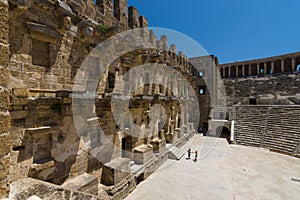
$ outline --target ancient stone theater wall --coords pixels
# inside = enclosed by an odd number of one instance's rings
[[[141,33],[151,48],[141,46],[138,50],[130,51],[117,58],[110,65],[103,65],[104,61],[92,55],[90,65],[105,69],[100,77],[100,70],[80,71],[80,67],[85,59],[99,43],[125,30],[148,26],[147,18],[139,15],[137,8],[127,6],[127,0],[100,0],[94,1],[68,0],[64,1],[42,0],[11,0],[1,2],[1,35],[0,84],[1,103],[0,108],[1,121],[0,125],[1,149],[1,195],[6,196],[8,192],[8,184],[17,182],[21,178],[29,177],[62,186],[50,186],[57,190],[88,192],[95,196],[106,194],[106,198],[121,199],[134,189],[137,183],[147,177],[168,158],[167,142],[175,148],[181,147],[194,132],[199,123],[193,121],[193,113],[189,115],[187,108],[180,105],[195,106],[192,110],[197,110],[196,101],[210,103],[209,92],[199,95],[199,86],[206,87],[202,77],[198,76],[198,71],[182,52],[177,53],[175,45],[168,46],[167,37],[163,36],[158,40],[153,31],[146,29]],[[129,104],[119,104],[119,109],[127,107],[133,122],[128,122],[127,117],[117,121],[112,114],[112,97],[117,98],[119,89],[115,87],[119,81],[123,81],[125,73],[130,75],[133,85],[142,84],[132,94]],[[130,71],[136,67],[148,63],[159,66],[169,66],[183,77],[180,81],[177,76],[164,76],[159,79],[168,85],[151,83],[147,83],[147,77]],[[80,99],[89,94],[90,83],[97,83],[93,91],[94,105],[87,101],[79,105],[74,105],[74,99]],[[139,133],[142,137],[132,136],[122,131],[134,123],[142,127]],[[92,114],[83,117],[81,122],[74,123],[74,116],[79,116],[87,110]],[[199,125],[203,124],[208,119],[209,109],[201,115]],[[164,112],[152,112],[151,106],[164,107]],[[104,53],[108,59],[113,55],[112,49],[107,48]],[[159,75],[160,71],[143,70],[145,74]],[[160,120],[150,121],[151,117],[157,119],[164,115],[164,124]],[[124,79],[122,89],[131,88]],[[139,37],[132,37],[133,43],[140,43]],[[198,95],[193,99],[189,87]],[[81,77],[87,81],[75,81],[75,77]],[[126,172],[118,172],[115,168],[125,169]],[[99,185],[100,190],[95,191],[94,185]],[[29,190],[35,192],[34,187]],[[113,144],[108,147],[106,143]]]
[[[299,115],[300,91],[299,87],[300,81],[299,67],[300,61],[300,53],[294,53],[285,55],[262,59],[221,65],[220,67],[223,74],[224,82],[226,90],[227,104],[229,113],[228,120],[235,120],[236,124],[235,129],[235,140],[239,143],[249,145],[259,146],[289,154],[299,156],[299,145],[300,141],[299,126]]]

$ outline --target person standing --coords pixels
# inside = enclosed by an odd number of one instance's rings
[[[195,153],[195,157],[194,161],[196,162],[197,160],[198,154],[196,150]]]
[[[188,159],[190,159],[191,155],[191,149],[189,149],[188,152]]]

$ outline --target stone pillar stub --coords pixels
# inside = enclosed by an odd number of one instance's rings
[[[104,164],[103,169],[101,180],[101,183],[107,186],[117,185],[119,183],[127,178],[130,174],[130,159],[126,158],[118,158],[113,160],[108,163]]]
[[[175,44],[171,44],[170,46],[170,50],[172,53],[176,53],[177,48]]]
[[[141,28],[144,27],[148,27],[148,21],[144,16],[140,16],[139,19],[139,23]]]
[[[162,35],[160,39],[161,48],[165,50],[168,50],[167,36],[166,35]]]
[[[139,13],[137,9],[133,6],[130,6],[128,9],[128,24],[129,28],[133,29],[136,28],[140,27],[139,18]]]

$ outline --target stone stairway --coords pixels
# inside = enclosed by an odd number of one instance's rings
[[[169,148],[168,151],[168,158],[171,159],[175,160],[179,160],[184,156],[185,152],[181,149],[176,147],[177,146],[173,146]]]
[[[179,160],[184,156],[188,149],[191,145],[193,141],[193,137],[181,147],[177,147],[176,145],[167,145],[168,153],[168,158],[171,159],[175,160]]]

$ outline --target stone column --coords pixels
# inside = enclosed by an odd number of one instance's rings
[[[257,69],[257,75],[260,75],[260,67],[259,63],[256,65]]]
[[[264,66],[264,75],[268,74],[267,73],[267,63],[265,61]]]
[[[245,76],[245,66],[243,64],[242,69],[242,76]]]
[[[222,73],[224,79],[225,77],[225,67],[221,68],[223,69],[223,75]]]
[[[236,77],[239,77],[239,65],[237,65],[236,68]]]
[[[251,64],[249,64],[248,72],[249,76],[253,75],[251,73]]]
[[[228,72],[229,74],[228,73],[228,78],[231,78],[231,66],[228,67]]]
[[[281,59],[281,72],[284,72],[284,59]]]
[[[272,74],[274,74],[274,61],[271,61],[271,64]]]
[[[295,63],[295,57],[292,57],[292,70],[293,72],[297,70],[295,65],[296,61]]]
[[[8,88],[9,82],[9,72],[8,68],[9,58],[9,36],[8,38],[9,30],[8,22],[9,20],[9,16],[8,9],[9,5],[7,0],[0,1],[0,6],[1,10],[0,15],[1,36],[0,43],[0,94],[1,103],[0,104],[0,159],[1,157],[0,164],[0,199],[8,197],[9,189],[9,180],[10,158],[10,153],[11,143],[10,139],[11,119],[9,111],[9,107],[10,99],[9,101],[10,92]]]

